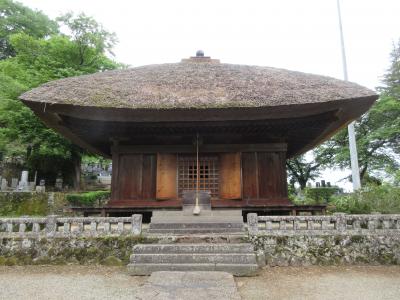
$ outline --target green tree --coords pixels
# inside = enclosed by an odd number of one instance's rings
[[[0,79],[2,79],[0,97],[0,146],[7,156],[17,155],[26,157],[26,166],[32,170],[39,170],[40,176],[55,179],[57,170],[63,170],[64,176],[69,178],[75,187],[79,188],[81,158],[85,151],[74,145],[46,126],[24,105],[17,98],[21,92],[28,90],[48,81],[66,77],[92,73],[102,70],[114,69],[121,66],[106,57],[106,53],[114,44],[113,34],[108,34],[98,23],[82,14],[75,18],[71,13],[62,17],[62,22],[67,25],[72,24],[69,29],[69,35],[63,34],[56,34],[46,38],[38,38],[25,32],[20,32],[6,37],[16,55],[0,61]],[[78,39],[79,35],[86,38]],[[100,39],[104,39],[102,46]],[[81,20],[84,23],[79,26]]]
[[[400,101],[400,38],[397,44],[393,44],[393,49],[390,56],[391,56],[390,66],[387,72],[384,76],[383,82],[386,86],[382,87],[378,89],[387,95],[392,97]]]
[[[356,122],[355,126],[357,141],[357,146],[360,171],[360,177],[363,183],[381,181],[373,176],[382,171],[387,174],[392,174],[398,170],[400,166],[399,156],[400,154],[400,41],[394,48],[391,55],[391,65],[387,73],[384,77],[385,86],[380,88],[380,97],[370,110]],[[333,152],[333,158],[330,165],[350,168],[350,157],[348,145],[348,133],[345,128],[337,134],[319,149],[320,153]]]
[[[319,176],[322,169],[329,164],[331,159],[333,155],[333,151],[328,151],[329,148],[325,148],[325,151],[321,151],[318,147],[316,151],[312,151],[312,159],[307,160],[305,155],[301,155],[288,160],[287,160],[286,164],[288,172],[289,181],[292,186],[297,182],[300,186],[301,190],[305,189],[308,181],[314,179]]]
[[[15,56],[15,52],[8,38],[13,34],[20,33],[25,33],[36,38],[43,38],[49,36],[58,32],[58,26],[56,22],[50,19],[40,11],[33,10],[17,2],[9,0],[0,0],[0,60]]]
[[[112,49],[117,42],[117,39],[115,33],[111,33],[105,30],[102,25],[96,22],[93,18],[89,17],[82,13],[75,17],[72,12],[70,12],[56,19],[63,25],[68,27],[71,32],[72,39],[75,43],[77,52],[77,63],[81,66],[92,66],[98,64],[103,59],[106,52],[114,56]]]

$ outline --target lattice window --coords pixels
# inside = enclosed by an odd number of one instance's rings
[[[214,155],[209,155],[205,156],[201,155],[199,158],[199,190],[207,190],[211,192],[211,198],[218,198],[219,188],[219,171],[218,156]],[[178,193],[180,198],[182,198],[184,190],[195,190],[197,183],[197,172],[196,155],[180,155],[178,158]]]

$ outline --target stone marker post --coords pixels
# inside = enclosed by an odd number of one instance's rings
[[[49,215],[48,217],[47,215],[46,226],[46,234],[49,236],[54,236],[57,230],[57,215]]]
[[[341,231],[345,231],[347,226],[347,224],[345,216],[347,214],[343,213],[336,213],[332,214],[336,217],[336,230]]]
[[[256,213],[248,213],[247,216],[247,220],[248,230],[250,234],[257,234],[258,230],[258,217]]]
[[[136,214],[132,215],[132,234],[135,235],[140,235],[142,230],[142,215],[140,214]]]
[[[379,212],[372,212],[370,213],[371,217],[368,222],[368,229],[373,230],[379,229],[378,228],[379,224],[379,220],[378,216],[382,214]]]

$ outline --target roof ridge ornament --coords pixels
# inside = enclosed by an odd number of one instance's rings
[[[196,57],[204,57],[204,51],[202,50],[198,50],[196,53]]]
[[[197,50],[196,52],[196,56],[191,56],[190,58],[186,59],[182,59],[181,62],[186,63],[193,63],[193,62],[197,63],[201,62],[200,63],[208,62],[206,63],[219,63],[221,62],[217,59],[211,59],[211,57],[209,56],[205,56],[203,50]]]

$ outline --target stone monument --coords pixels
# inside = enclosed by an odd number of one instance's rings
[[[29,175],[28,171],[24,170],[21,174],[21,179],[18,186],[18,190],[23,191],[27,191],[29,189],[28,176]]]

